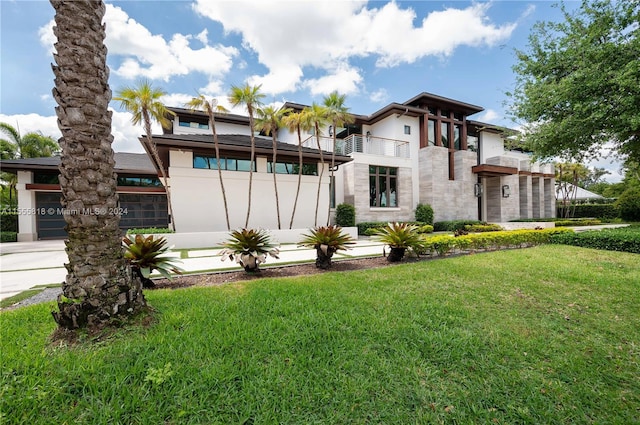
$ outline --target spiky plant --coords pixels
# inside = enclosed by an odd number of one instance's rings
[[[124,236],[122,241],[125,249],[124,257],[129,261],[133,270],[138,274],[142,281],[145,288],[155,287],[153,282],[149,277],[152,271],[156,270],[163,276],[168,279],[172,279],[171,273],[181,274],[185,271],[174,263],[179,260],[175,257],[167,255],[168,247],[166,246],[167,241],[163,236],[156,239],[151,234],[145,238],[142,234]]]
[[[374,238],[390,247],[390,252],[386,259],[390,262],[397,262],[402,260],[407,250],[415,252],[420,252],[424,244],[424,239],[418,232],[418,226],[407,223],[388,223],[385,227],[379,228],[374,230]]]
[[[323,269],[327,269],[331,267],[331,259],[334,253],[340,250],[346,250],[350,248],[347,246],[355,243],[354,239],[347,233],[343,233],[343,229],[339,226],[333,225],[316,227],[310,230],[310,234],[303,234],[302,240],[298,242],[299,246],[311,247],[316,249],[317,256],[315,264],[317,268]]]
[[[260,264],[266,262],[267,255],[278,259],[279,251],[277,244],[273,243],[269,234],[264,230],[242,228],[231,232],[230,237],[223,245],[224,249],[220,253],[223,261],[227,258],[238,263],[244,268],[246,272],[258,272]]]

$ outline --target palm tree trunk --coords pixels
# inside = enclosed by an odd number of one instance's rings
[[[299,124],[297,127],[297,132],[299,143],[298,142],[299,165],[298,177],[296,194],[295,198],[290,222],[289,229],[292,229],[295,214],[300,190],[302,174],[303,162],[301,132]]]
[[[320,194],[322,182],[322,179],[324,171],[324,163],[323,152],[321,148],[320,140],[319,127],[316,121],[315,127],[316,137],[320,158],[320,169],[318,182],[316,203],[315,212],[314,226],[317,226],[318,218],[318,214]]]
[[[272,167],[274,187],[276,204],[277,216],[278,229],[281,229],[281,224],[279,204],[279,196],[278,191],[276,174],[277,148],[277,140],[274,131],[272,131],[273,145],[273,152]]]
[[[215,125],[215,118],[213,113],[211,110],[210,115],[210,120],[212,128],[214,140],[214,146],[219,179],[223,199],[227,229],[227,230],[231,230],[230,224],[228,208],[226,193],[223,181],[220,159],[219,146],[218,138]]]
[[[251,210],[252,188],[253,172],[255,157],[255,146],[254,129],[253,112],[252,107],[248,106],[249,117],[250,123],[250,129],[251,133],[250,138],[251,142],[250,165],[249,183],[248,194],[248,200],[247,213],[245,223],[245,228],[248,228]]]
[[[154,159],[158,165],[166,192],[168,207],[168,212],[171,219],[171,228],[175,233],[175,224],[172,207],[171,196],[171,191],[165,170],[156,146],[152,139],[151,120],[149,112],[146,108],[143,108],[142,113],[147,141]]]
[[[111,113],[107,108],[112,95],[108,83],[108,70],[106,66],[105,28],[102,24],[105,8],[103,1],[87,0],[68,1],[50,0],[56,12],[54,33],[57,37],[55,60],[57,65],[52,65],[55,78],[54,98],[59,105],[56,109],[59,127],[62,133],[61,146],[60,182],[62,193],[62,203],[68,236],[66,247],[69,263],[65,265],[68,273],[58,300],[59,311],[52,314],[59,327],[68,329],[99,326],[118,316],[127,316],[136,313],[146,305],[139,280],[134,277],[131,269],[123,256],[119,218],[115,213],[118,201],[111,132]]]
[[[327,221],[326,223],[327,227],[330,223],[331,207],[331,202],[332,194],[335,193],[335,182],[334,177],[335,159],[336,141],[337,123],[335,120],[333,123],[332,147],[331,166],[331,170],[329,190],[329,200],[327,214]]]

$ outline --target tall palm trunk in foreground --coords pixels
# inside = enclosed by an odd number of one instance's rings
[[[296,131],[298,139],[298,158],[299,156],[298,173],[297,186],[289,228],[292,229],[300,191],[303,168],[303,161],[302,144],[301,131],[308,129],[307,120],[302,112],[297,112],[295,113],[290,113],[283,118],[283,123],[291,132]]]
[[[103,1],[87,0],[61,1],[50,0],[56,12],[54,33],[57,37],[54,71],[55,83],[53,95],[58,105],[56,112],[62,136],[60,142],[61,150],[60,181],[67,234],[66,250],[70,262],[66,266],[68,274],[63,285],[63,294],[58,297],[59,312],[53,312],[53,317],[60,327],[69,329],[98,326],[117,316],[134,314],[146,304],[141,289],[141,282],[134,277],[123,255],[117,210],[116,178],[112,146],[111,115],[107,108],[111,97],[106,64],[105,29],[101,22],[106,9]]]

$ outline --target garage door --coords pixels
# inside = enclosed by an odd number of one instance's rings
[[[62,213],[62,207],[60,201],[61,193],[36,192],[36,205],[37,211],[42,212],[36,216],[37,232],[38,239],[64,239],[67,235],[64,229],[65,223]]]

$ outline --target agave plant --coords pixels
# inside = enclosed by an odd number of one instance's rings
[[[279,254],[279,249],[277,245],[271,242],[270,235],[264,230],[259,230],[243,228],[244,229],[235,230],[230,233],[230,239],[223,243],[224,248],[220,253],[223,261],[227,258],[238,263],[244,268],[246,272],[255,272],[259,271],[259,265],[265,262],[268,255],[277,259]]]
[[[153,282],[149,277],[151,273],[155,270],[168,279],[172,279],[171,273],[182,274],[184,270],[174,264],[180,261],[175,257],[166,255],[168,250],[166,238],[162,237],[155,239],[153,235],[150,235],[145,238],[142,234],[123,236],[123,243],[125,250],[124,256],[129,262],[133,270],[140,278],[145,288],[150,288],[155,286]]]
[[[390,248],[390,252],[386,259],[390,262],[397,262],[402,260],[407,250],[415,252],[420,252],[424,244],[423,238],[418,232],[418,226],[406,223],[399,223],[388,223],[385,227],[379,228],[374,231],[374,237],[381,242],[382,242]]]
[[[339,226],[333,225],[326,226],[316,227],[310,230],[310,234],[303,234],[303,239],[297,243],[301,246],[316,248],[317,255],[315,264],[317,268],[323,269],[327,269],[331,267],[331,259],[334,253],[340,250],[345,250],[349,249],[348,245],[356,243],[349,234],[343,233],[343,229]]]

